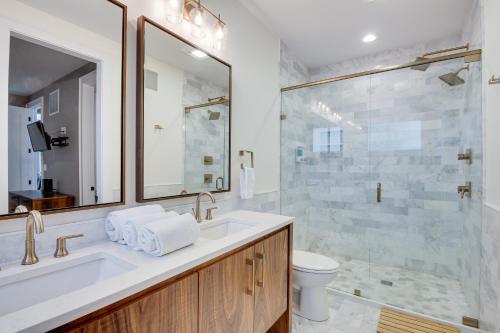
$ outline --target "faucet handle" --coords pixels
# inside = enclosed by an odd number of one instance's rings
[[[82,237],[85,235],[83,234],[76,234],[74,235],[70,235],[66,236],[58,237],[56,241],[56,250],[54,254],[54,257],[58,258],[67,256],[68,255],[68,251],[66,245],[66,240],[69,239],[77,238]]]
[[[213,219],[212,212],[214,210],[218,208],[219,207],[210,207],[212,208],[207,208],[206,212],[206,216],[205,219],[207,220],[211,220]]]

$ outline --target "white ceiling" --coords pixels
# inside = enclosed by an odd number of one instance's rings
[[[23,96],[29,96],[88,63],[88,61],[39,45],[17,38],[11,36],[10,49],[9,80],[9,93],[14,95]]]
[[[292,51],[297,56],[310,68],[314,68],[399,47],[403,47],[457,35],[463,28],[467,14],[471,9],[473,0],[317,0],[313,1],[299,0],[239,0],[255,14],[259,15],[264,23],[278,35]],[[368,33],[376,34],[378,38],[374,43],[366,44],[360,40]]]

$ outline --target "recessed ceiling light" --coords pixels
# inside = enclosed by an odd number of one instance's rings
[[[366,43],[369,43],[375,41],[377,38],[377,36],[373,34],[367,34],[367,35],[363,37],[362,41]]]
[[[191,51],[191,55],[197,58],[202,59],[207,57],[208,55],[205,53],[201,51],[196,49],[196,50]]]

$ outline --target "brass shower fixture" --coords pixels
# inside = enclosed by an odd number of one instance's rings
[[[469,65],[468,65],[464,67],[455,72],[449,73],[439,76],[439,78],[450,86],[454,86],[461,85],[465,83],[465,80],[461,78],[458,74],[465,70],[469,71]]]
[[[457,187],[457,191],[461,198],[462,200],[467,195],[469,198],[471,195],[471,183],[472,182],[468,181],[464,183],[466,184],[464,185],[460,185]]]
[[[469,44],[467,43],[466,45],[440,50],[430,52],[423,54],[423,55],[416,58],[415,63],[417,63],[431,59],[430,56],[446,53],[449,53],[454,51],[463,50],[461,49],[469,50]],[[423,64],[417,64],[411,67],[411,69],[421,71],[425,71],[430,67],[431,63],[427,63]],[[468,62],[467,59],[466,62]]]

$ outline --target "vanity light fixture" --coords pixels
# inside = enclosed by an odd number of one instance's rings
[[[367,35],[363,37],[362,41],[365,43],[370,43],[376,40],[377,38],[377,36],[373,34],[367,34]]]
[[[210,36],[210,40],[213,44],[213,48],[218,50],[222,48],[224,38],[226,34],[225,29],[226,24],[221,18],[220,14],[217,15],[201,3],[201,0],[165,0],[173,2],[181,1],[183,2],[182,10],[183,14],[180,21],[184,20],[190,23],[191,35],[198,40],[205,38],[206,35]],[[169,8],[172,12],[175,7],[174,3]]]
[[[196,58],[201,59],[206,58],[208,55],[202,51],[201,51],[197,49],[196,49],[192,51],[191,50],[191,55]]]

